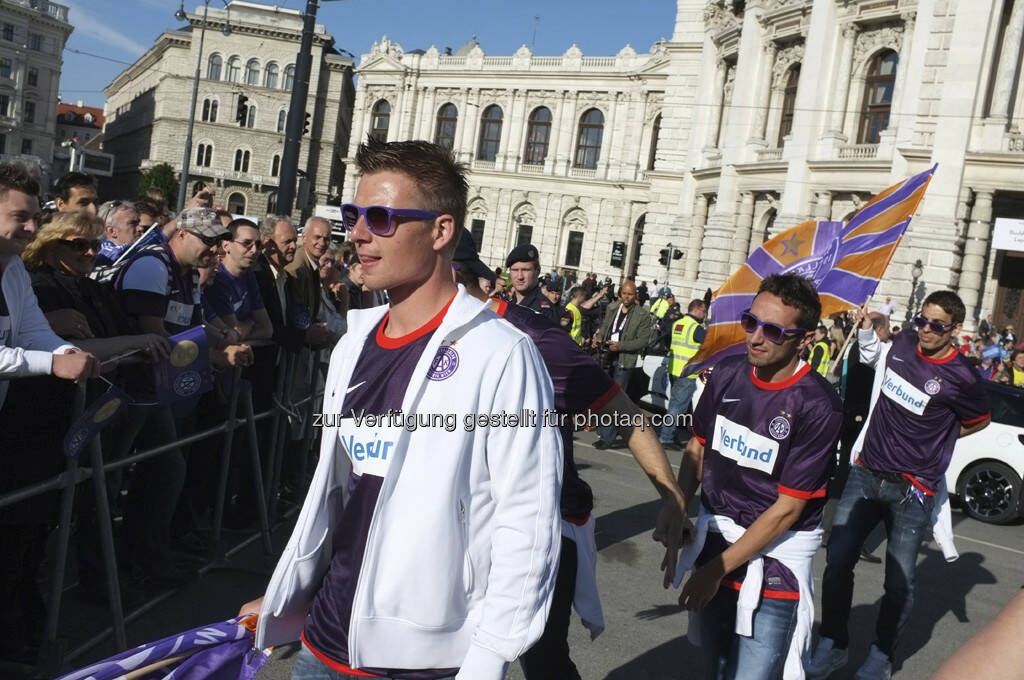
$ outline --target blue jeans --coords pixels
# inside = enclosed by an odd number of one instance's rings
[[[359,680],[366,676],[357,676],[333,670],[321,661],[303,645],[298,654],[292,672],[292,680]],[[453,676],[442,680],[455,680]]]
[[[705,680],[776,680],[780,678],[796,623],[798,600],[763,598],[753,617],[753,635],[748,637],[735,634],[736,611],[738,592],[728,587],[722,587],[698,616]]]
[[[677,424],[689,408],[693,395],[696,390],[696,378],[670,377],[671,387],[666,416],[666,423],[662,426],[659,437],[662,444],[675,443]]]
[[[613,379],[620,387],[625,394],[626,392],[632,373],[633,375],[634,368],[624,368],[617,366],[614,368]],[[618,429],[613,425],[595,427],[601,440],[608,444],[613,443],[618,435]]]
[[[823,579],[821,636],[833,639],[837,648],[847,648],[849,641],[848,620],[850,614],[854,581],[854,569],[865,541],[879,522],[884,523],[887,539],[884,585],[884,592],[876,625],[876,646],[892,660],[898,636],[908,620],[913,606],[917,556],[922,542],[930,527],[934,500],[932,496],[917,497],[910,483],[883,479],[861,465],[853,463],[841,498],[835,513],[827,551],[827,563]]]

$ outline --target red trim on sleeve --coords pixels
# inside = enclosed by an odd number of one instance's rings
[[[706,446],[706,439],[697,434],[695,430],[691,427],[690,429],[693,436],[695,438],[699,441],[702,446]]]
[[[503,300],[497,300],[497,308],[494,312],[501,317],[504,317],[507,310],[509,306],[507,301]]]
[[[944,358],[938,359],[926,356],[920,351],[920,347],[918,344],[915,349],[919,357],[932,364],[944,364],[956,358],[960,354],[954,349],[949,355]]]
[[[419,328],[406,335],[396,338],[390,338],[384,334],[384,329],[389,319],[390,313],[386,314],[377,329],[376,336],[376,341],[379,346],[384,349],[398,349],[437,329],[441,324],[454,298],[454,295],[441,310],[430,320]]]
[[[779,483],[778,488],[778,493],[785,495],[804,500],[809,500],[815,498],[822,498],[826,496],[827,488],[822,488],[815,491],[805,491],[789,488]]]
[[[621,391],[621,386],[617,383],[613,383],[604,394],[603,394],[590,405],[585,411],[597,411],[605,406],[617,393]]]
[[[811,371],[811,364],[805,364],[801,369],[795,372],[793,376],[782,382],[769,382],[761,380],[756,376],[755,367],[752,366],[750,374],[753,382],[756,386],[763,389],[776,391],[790,387],[798,381],[805,375]]]
[[[335,661],[322,653],[311,645],[303,632],[300,637],[303,643],[316,658],[332,669],[340,673],[359,677],[378,678],[382,677],[351,668],[346,664]]]
[[[965,421],[961,421],[961,424],[965,426],[976,424],[990,418],[992,414],[986,413],[985,415],[969,420]]]

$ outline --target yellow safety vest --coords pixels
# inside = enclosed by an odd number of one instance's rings
[[[821,346],[823,350],[823,357],[817,368],[817,372],[824,377],[827,377],[829,366],[830,358],[829,344],[823,341],[820,341],[813,344],[812,351],[819,346]]]
[[[1024,370],[1020,369],[1013,365],[1013,380],[1012,385],[1020,387],[1024,387]]]
[[[672,377],[681,377],[685,364],[698,352],[700,345],[694,338],[695,331],[701,324],[691,316],[687,315],[675,322],[671,336],[671,357],[669,365],[669,372]],[[696,377],[695,373],[686,377],[688,378]]]
[[[582,333],[582,316],[581,312],[574,303],[570,302],[565,306],[572,318],[572,324],[569,332],[573,341],[582,346],[584,341]]]
[[[658,298],[652,305],[650,311],[657,319],[662,319],[668,310],[669,308],[669,304],[665,298]]]

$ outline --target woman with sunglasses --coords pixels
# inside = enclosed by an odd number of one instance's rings
[[[854,569],[865,541],[878,524],[884,521],[887,537],[884,593],[876,627],[876,640],[856,676],[864,680],[890,678],[899,636],[910,617],[913,605],[916,564],[921,543],[930,528],[948,560],[957,559],[948,512],[939,512],[948,501],[943,480],[957,440],[989,425],[989,406],[980,375],[954,344],[966,315],[965,305],[953,291],[935,291],[928,296],[913,321],[915,331],[902,333],[886,344],[879,341],[866,314],[858,315],[860,361],[876,369],[868,417],[852,451],[850,473],[837,508],[828,544],[827,563],[823,579],[821,639],[806,670],[810,679],[827,676],[847,664]]]

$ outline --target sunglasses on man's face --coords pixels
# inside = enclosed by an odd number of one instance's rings
[[[95,253],[99,251],[102,245],[102,240],[96,239],[74,238],[76,239],[62,239],[61,242],[76,253],[83,254],[91,250]]]
[[[742,313],[740,320],[740,324],[744,331],[749,334],[756,332],[757,328],[761,326],[765,339],[775,344],[782,344],[785,340],[790,339],[786,336],[795,336],[809,332],[807,329],[797,328],[787,329],[772,323],[762,321],[752,314],[749,309]]]
[[[941,335],[946,333],[958,324],[954,322],[948,323],[944,323],[936,321],[931,321],[920,315],[913,316],[913,325],[919,330],[923,330],[928,329],[932,332]]]
[[[225,241],[229,239],[228,235],[224,235],[215,237],[212,237],[200,234],[193,231],[188,231],[188,233],[192,235],[204,243],[207,247],[212,248],[216,247]]]
[[[410,209],[396,209],[384,206],[372,206],[364,207],[353,204],[343,204],[341,208],[342,222],[347,231],[353,231],[360,217],[364,219],[369,231],[380,236],[390,236],[398,225],[394,218],[407,218],[417,220],[427,220],[436,218],[443,214],[438,212]]]

